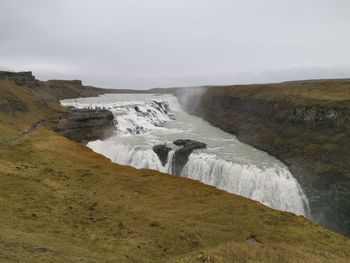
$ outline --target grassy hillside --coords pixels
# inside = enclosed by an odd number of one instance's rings
[[[54,97],[50,96],[44,89],[38,90],[30,89],[24,86],[19,86],[12,82],[1,80],[0,81],[0,142],[9,139],[16,137],[26,129],[30,127],[31,124],[40,119],[56,118],[62,113],[66,112],[67,110],[59,105]]]
[[[224,192],[198,182],[149,170],[140,170],[129,167],[116,165],[82,145],[73,142],[43,127],[22,140],[12,144],[0,146],[0,262],[7,262],[345,262],[350,262],[350,240],[311,223],[304,218],[288,213],[273,210],[251,200]],[[44,117],[51,117],[63,111],[58,105],[46,108],[38,107],[39,103],[35,103],[40,97],[21,87],[12,84],[10,89],[4,83],[0,83],[1,98],[5,101],[3,93],[17,99],[26,106],[27,111],[13,114],[1,113],[2,120],[0,124],[1,138],[9,138],[21,132],[31,121]]]
[[[338,80],[325,80],[303,81],[298,81],[273,84],[264,84],[242,85],[211,87],[215,93],[228,95],[243,98],[253,98],[271,101],[278,100],[287,100],[299,104],[304,104],[309,105],[313,102],[338,101],[350,101],[350,80],[344,79],[345,80],[340,79]]]

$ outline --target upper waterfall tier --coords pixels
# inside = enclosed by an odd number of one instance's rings
[[[139,168],[148,168],[170,173],[176,170],[181,171],[179,175],[201,181],[226,191],[244,196],[258,201],[272,208],[292,212],[296,214],[308,216],[308,201],[301,188],[286,166],[275,158],[246,144],[240,142],[233,136],[213,126],[199,118],[188,114],[182,110],[174,96],[170,95],[140,94],[111,94],[98,97],[62,101],[63,105],[81,108],[103,108],[111,110],[114,115],[117,131],[114,136],[104,141],[94,141],[87,144],[91,149],[106,156],[116,163],[133,166]],[[174,152],[181,147],[171,143],[178,139],[190,139],[205,143],[208,148],[195,150],[190,154],[186,163],[181,169],[174,169]],[[152,148],[157,145],[165,145],[173,149],[168,152],[166,163],[162,162]]]

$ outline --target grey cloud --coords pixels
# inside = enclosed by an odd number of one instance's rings
[[[273,0],[150,0],[146,1],[136,0],[59,0],[0,0],[0,66],[17,70],[33,70],[40,79],[59,78],[82,78],[87,84],[115,88],[149,88],[157,86],[169,86],[263,82],[268,82],[295,79],[331,77],[346,77],[350,69],[350,53],[348,49],[350,42],[348,31],[350,23],[350,2],[346,0],[287,0],[283,1]]]

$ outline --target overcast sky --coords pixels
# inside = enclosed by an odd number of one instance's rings
[[[0,0],[0,69],[7,69],[16,71],[31,70],[41,80],[56,78],[67,79],[82,79],[84,83],[109,88],[136,88],[140,89],[156,87],[213,84],[270,82],[295,79],[350,77],[350,0],[345,0]]]

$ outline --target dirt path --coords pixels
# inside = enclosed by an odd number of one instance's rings
[[[45,122],[45,120],[41,119],[32,124],[30,128],[26,130],[20,135],[15,138],[7,140],[2,141],[0,142],[0,146],[10,145],[11,144],[16,143],[23,140],[24,139],[29,135],[35,132],[38,127],[39,126]]]

